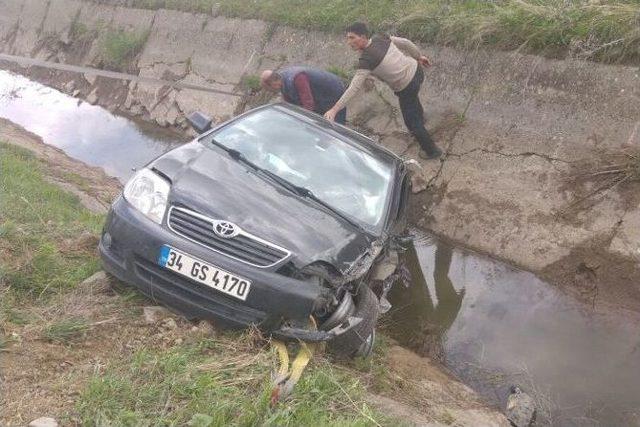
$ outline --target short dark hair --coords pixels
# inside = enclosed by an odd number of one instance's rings
[[[350,32],[358,35],[361,36],[369,37],[369,30],[366,24],[362,22],[356,22],[346,27],[345,32],[348,33]]]

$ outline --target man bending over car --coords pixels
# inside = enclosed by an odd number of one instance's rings
[[[270,70],[263,71],[260,78],[262,87],[271,91],[280,91],[285,101],[299,106],[322,115],[326,113],[340,98],[344,94],[345,87],[342,81],[338,76],[326,71],[309,67],[291,66],[276,71]],[[341,124],[345,124],[346,116],[346,108],[336,109],[335,121]]]

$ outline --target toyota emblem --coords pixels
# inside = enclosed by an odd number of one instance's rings
[[[236,236],[240,231],[238,227],[234,224],[226,221],[216,221],[213,225],[213,231],[219,236],[223,238],[231,238]]]

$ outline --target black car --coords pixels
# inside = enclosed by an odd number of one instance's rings
[[[336,352],[349,356],[368,353],[373,343],[382,287],[377,267],[388,255],[406,228],[406,206],[410,183],[403,160],[363,135],[289,104],[271,104],[250,111],[201,134],[198,138],[157,158],[132,177],[109,211],[99,246],[105,269],[116,277],[139,288],[143,293],[193,319],[208,319],[223,327],[238,328],[254,325],[277,338],[315,342],[327,340]]]

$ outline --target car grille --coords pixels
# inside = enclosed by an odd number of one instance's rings
[[[287,250],[266,241],[241,230],[236,236],[229,238],[220,237],[214,231],[214,220],[191,210],[180,207],[172,206],[168,216],[168,227],[174,232],[219,253],[254,266],[265,268],[272,266],[287,258],[291,253]]]

